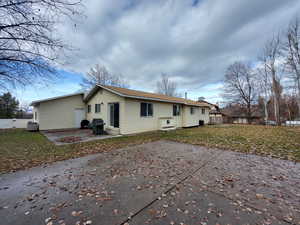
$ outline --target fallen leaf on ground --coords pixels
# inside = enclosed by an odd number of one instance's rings
[[[263,194],[256,194],[256,198],[261,199],[264,197]]]

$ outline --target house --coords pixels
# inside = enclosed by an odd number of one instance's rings
[[[210,106],[209,117],[209,124],[214,125],[219,124],[223,124],[223,121],[225,116],[221,111],[218,105],[217,104],[213,104],[206,101],[205,101],[203,97],[199,97],[198,102],[205,103],[209,105]]]
[[[79,93],[41,100],[32,102],[34,116],[34,120],[39,123],[40,130],[75,128],[79,128],[81,120],[86,119],[90,121],[100,118],[104,120],[105,124],[105,129],[108,133],[115,134],[129,134],[149,131],[170,129],[197,126],[201,123],[207,124],[209,121],[209,113],[210,107],[208,103],[194,101],[182,98],[172,97],[164,95],[133,90],[124,88],[102,85],[97,85],[89,93]]]
[[[214,125],[219,124],[223,124],[225,119],[224,120],[225,114],[222,113],[218,105],[211,105],[211,109],[209,113],[209,117],[210,119],[209,124],[213,124]]]
[[[242,108],[238,105],[230,105],[221,110],[221,112],[223,115],[223,122],[225,123],[242,124],[246,124],[250,123],[247,121],[249,120],[248,116],[243,108]],[[262,123],[263,119],[263,116],[258,107],[253,107],[252,112],[250,119],[251,124],[258,124]]]
[[[238,115],[233,115],[229,116],[229,121],[231,121],[231,123],[236,124],[247,124],[249,123],[248,121],[249,119],[246,114],[242,114]],[[253,115],[250,119],[251,121],[250,123],[253,124],[260,124],[261,118],[261,117]]]

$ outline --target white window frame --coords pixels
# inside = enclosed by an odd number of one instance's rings
[[[195,108],[193,107],[190,108],[190,113],[191,115],[195,114]]]
[[[153,113],[154,109],[153,104],[154,103],[142,102],[140,104],[140,117],[153,117],[154,111]],[[142,109],[141,111],[142,107],[142,104],[146,104],[146,115],[142,115]],[[152,115],[149,115],[149,105],[152,105]]]
[[[181,112],[181,108],[179,104],[175,104],[172,106],[173,116],[180,116]],[[174,114],[174,105],[176,107],[176,111],[175,109],[176,112]]]
[[[101,111],[101,104],[95,104],[95,113],[100,113]],[[99,106],[99,111],[97,111],[97,106]]]

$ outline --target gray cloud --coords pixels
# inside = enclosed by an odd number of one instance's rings
[[[128,0],[120,1],[86,0],[86,14],[87,18],[75,27],[70,24],[59,27],[59,33],[63,35],[64,39],[80,50],[68,58],[69,64],[67,68],[79,72],[87,72],[89,67],[97,63],[104,64],[113,72],[123,74],[126,79],[130,81],[131,86],[142,89],[154,90],[156,82],[162,72],[168,73],[179,82],[182,90],[196,88],[220,81],[227,66],[235,60],[241,59],[248,60],[255,60],[266,40],[279,30],[285,27],[295,15],[300,12],[300,2],[296,0],[253,0],[249,1],[235,0],[201,0],[193,7],[193,1],[175,0],[165,1],[161,0],[147,1]]]

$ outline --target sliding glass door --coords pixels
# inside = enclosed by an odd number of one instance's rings
[[[109,122],[110,126],[114,127],[119,128],[119,103],[109,103],[108,106],[109,104],[108,110],[109,108],[109,120],[110,120]]]

